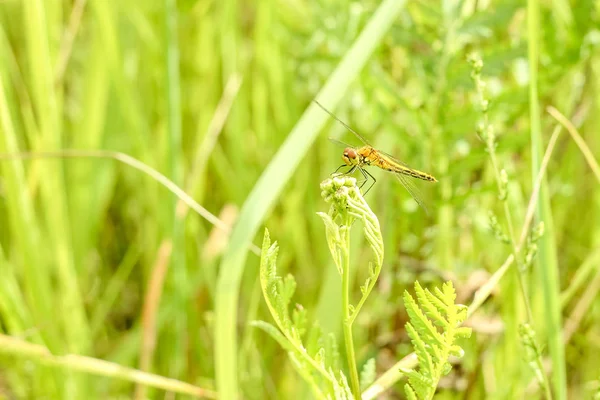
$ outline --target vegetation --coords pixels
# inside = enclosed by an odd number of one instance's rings
[[[210,1],[0,0],[0,393],[7,398],[162,398],[169,392],[178,398],[263,399],[328,397],[398,398],[415,397],[511,399],[600,397],[600,299],[600,5],[599,1],[408,2],[393,0],[286,2],[263,0],[254,2]],[[430,213],[425,213],[390,173],[369,169],[377,180],[354,223],[322,198],[320,185],[341,163],[341,149],[327,140],[328,135],[358,146],[359,142],[313,102],[315,98],[378,147],[438,179],[437,183],[415,182]],[[277,275],[273,242],[278,241]],[[437,322],[435,334],[426,324]]]

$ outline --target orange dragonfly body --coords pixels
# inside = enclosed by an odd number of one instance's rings
[[[397,173],[432,182],[437,182],[437,179],[431,175],[426,173],[406,166],[402,164],[397,160],[380,151],[375,149],[369,145],[366,145],[360,148],[346,147],[342,157],[347,166],[374,166],[387,171]]]
[[[329,139],[345,147],[342,158],[345,164],[339,167],[335,172],[346,166],[351,168],[343,174],[350,174],[358,169],[365,179],[365,183],[371,178],[373,182],[365,192],[365,194],[370,190],[376,181],[375,178],[363,167],[370,166],[375,166],[386,171],[393,173],[400,182],[423,209],[427,211],[417,189],[406,177],[407,176],[431,182],[438,182],[435,177],[427,173],[412,168],[384,152],[376,149],[369,144],[366,139],[359,134],[320,104],[318,101],[314,100],[314,102],[356,136],[364,145],[360,147],[354,147],[335,139],[331,138]]]

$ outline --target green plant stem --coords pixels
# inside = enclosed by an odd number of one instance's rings
[[[516,244],[515,233],[511,212],[508,204],[507,195],[502,199],[503,205],[504,216],[508,226],[508,233],[511,243],[513,256],[516,261],[517,269],[517,278],[527,315],[527,321],[533,321],[533,315],[527,292],[525,286],[525,281],[524,272],[521,267],[521,258],[519,257],[520,247]],[[489,151],[491,162],[494,169],[498,187],[500,188],[502,184],[501,181],[500,170],[498,166],[495,150],[491,145]],[[486,112],[485,116],[486,124],[488,123],[488,117]]]
[[[344,244],[342,266],[342,310],[344,318],[343,327],[348,366],[350,377],[350,385],[355,399],[361,399],[360,384],[357,368],[353,342],[352,325],[349,294],[350,290],[350,240],[351,218],[347,218],[345,225],[346,230],[344,233]]]
[[[506,196],[502,199],[503,203],[504,216],[507,222],[512,249],[512,254],[516,262],[517,274],[517,278],[527,315],[527,321],[533,321],[533,314],[526,288],[525,281],[525,275],[526,271],[522,268],[522,258],[519,257],[524,244],[525,236],[522,236],[520,242],[517,244],[512,218],[512,214]],[[491,160],[495,173],[499,188],[501,184],[501,179],[494,148],[490,146],[489,151]],[[543,381],[541,384],[544,388],[546,399],[550,400],[553,398],[549,386],[549,379],[545,372],[544,368],[539,368],[542,373]],[[559,133],[559,129],[554,133],[549,145],[548,159],[553,149]],[[529,231],[527,222],[523,226],[523,231]],[[541,365],[541,359],[537,359],[536,362]],[[487,113],[486,118],[487,121]]]
[[[493,135],[491,138],[487,136],[485,141],[494,173],[499,193],[505,193],[502,197],[503,209],[505,219],[508,226],[508,234],[511,244],[513,257],[517,265],[517,278],[525,307],[528,321],[533,319],[531,307],[525,285],[523,273],[521,266],[519,254],[521,248],[516,244],[515,232],[512,214],[509,207],[506,194],[507,188],[503,186],[501,174],[495,150],[495,140]],[[482,105],[488,102],[484,95],[482,85],[483,83],[479,74],[476,74],[474,78],[475,79],[480,101]],[[487,135],[492,135],[487,107],[485,107],[483,113],[483,120],[484,130],[488,131]]]

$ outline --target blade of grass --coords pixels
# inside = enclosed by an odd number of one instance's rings
[[[185,249],[185,220],[176,217],[177,198],[171,197],[168,201],[169,206],[165,208],[167,212],[165,221],[170,225],[171,244],[168,238],[160,246],[166,252],[164,264],[165,272],[170,269],[167,279],[174,285],[172,290],[165,289],[165,293],[176,305],[181,311],[179,317],[165,327],[167,331],[166,339],[171,341],[170,349],[157,355],[166,359],[165,365],[173,376],[182,376],[188,358],[181,355],[186,353],[186,337],[188,330],[188,320],[191,304],[186,302],[184,292],[187,292],[190,279],[186,264]],[[181,86],[179,68],[180,54],[178,36],[178,13],[176,0],[164,0],[164,38],[165,48],[164,67],[166,83],[165,92],[167,99],[166,109],[168,137],[167,148],[167,163],[170,176],[179,185],[183,185],[183,172],[182,123]],[[154,342],[156,334],[150,330],[149,340]],[[157,290],[157,308],[160,301],[160,291]],[[155,262],[156,267],[162,264],[159,256]],[[163,274],[157,270],[157,276]],[[151,319],[156,322],[156,315]]]
[[[118,161],[142,172],[158,182],[181,200],[198,214],[216,227],[226,232],[230,232],[230,227],[211,213],[198,203],[182,189],[169,179],[158,171],[136,159],[126,154],[114,151],[100,150],[86,150],[66,149],[64,150],[49,152],[20,152],[16,150],[12,152],[4,153],[0,153],[0,160],[32,159],[43,158],[99,158],[112,159]],[[254,254],[259,255],[260,251],[257,246],[250,244],[250,249]]]
[[[55,84],[58,88],[62,82],[72,53],[74,41],[81,25],[82,18],[87,0],[76,0],[70,15],[68,26],[64,33],[56,67],[55,68]]]
[[[222,260],[216,294],[215,336],[216,379],[219,398],[226,400],[239,398],[239,391],[237,373],[237,359],[238,349],[236,332],[238,317],[237,313],[240,281],[243,273],[247,254],[246,247],[254,237],[261,222],[288,180],[296,167],[329,117],[313,102],[292,130],[285,142],[266,169],[243,205],[238,222],[233,230],[228,249]],[[404,5],[404,1],[385,0],[377,10],[363,31],[330,77],[317,97],[330,110],[336,105],[383,37]]]
[[[600,283],[600,273],[597,273],[578,302],[566,323],[565,332],[563,340],[567,343],[573,334],[598,291]],[[556,120],[565,127],[580,150],[599,183],[600,183],[600,167],[592,152],[571,121],[568,119],[554,107],[549,106],[546,111]],[[581,273],[583,277],[584,271],[592,271],[597,263],[599,252],[596,251],[591,254],[583,265],[577,271],[576,277]],[[582,280],[575,278],[571,281],[572,283],[562,297],[561,302],[563,307],[572,292],[573,294],[577,289]]]
[[[73,249],[72,232],[68,213],[65,181],[62,161],[58,160],[37,171],[39,180],[40,201],[43,206],[40,213],[45,230],[45,243],[50,252],[51,261],[47,279],[55,274],[57,285],[52,294],[57,300],[57,305],[62,317],[55,320],[62,335],[57,351],[83,353],[90,351],[89,326],[81,294],[81,286],[77,279],[78,273],[72,250]],[[22,3],[25,22],[23,26],[28,64],[26,75],[34,111],[39,127],[39,131],[30,133],[32,147],[36,149],[60,149],[63,145],[64,136],[62,115],[63,111],[63,93],[54,86],[54,66],[55,42],[51,40],[52,33],[61,29],[61,20],[54,17],[60,8],[58,3],[50,3],[38,0],[27,0]],[[75,398],[82,397],[86,383],[83,376],[66,371],[61,381],[65,396]]]
[[[162,389],[175,393],[179,393],[201,398],[216,398],[214,392],[188,383],[144,372],[114,363],[90,357],[81,356],[76,354],[54,355],[44,346],[34,344],[15,338],[0,333],[0,352],[30,359],[51,366],[62,367],[68,370],[86,372],[98,376],[104,376],[143,384],[152,387]]]
[[[550,105],[547,109],[549,114],[565,127],[579,148],[599,183],[600,183],[600,165],[594,156],[592,152],[573,124],[561,113],[555,108]]]
[[[536,213],[539,220],[544,222],[545,233],[539,242],[538,265],[538,274],[540,275],[545,309],[543,313],[545,326],[547,330],[549,351],[552,359],[553,369],[552,383],[556,399],[563,400],[567,398],[567,394],[564,345],[562,338],[561,306],[560,299],[560,287],[558,279],[558,266],[553,218],[549,199],[547,182],[544,178],[540,189],[539,200]],[[540,50],[540,5],[538,0],[528,0],[527,7],[528,51],[529,73],[529,101],[532,174],[533,179],[538,176],[543,150],[541,120],[538,89],[538,65]]]
[[[2,224],[3,230],[9,234],[13,241],[13,250],[19,254],[22,259],[22,266],[16,266],[14,273],[18,273],[23,281],[19,288],[25,299],[28,323],[20,328],[9,322],[18,318],[2,315],[6,322],[6,329],[18,329],[18,332],[28,328],[35,327],[32,331],[31,340],[37,343],[43,343],[53,349],[60,349],[60,334],[52,322],[52,311],[56,304],[52,289],[52,282],[47,278],[50,274],[47,260],[49,256],[42,245],[42,237],[40,224],[31,195],[31,190],[27,183],[27,175],[21,162],[15,160],[0,166],[3,190],[5,194],[3,201],[7,208],[6,220]],[[19,111],[25,115],[25,123],[32,121],[30,104],[27,100],[19,102],[9,83],[11,77],[19,79],[15,59],[10,52],[4,33],[0,28],[0,58],[15,61],[14,64],[4,64],[6,68],[0,68],[0,152],[19,152],[19,127],[17,115]],[[21,384],[25,387],[29,387],[30,393],[48,393],[59,394],[54,385],[55,377],[49,370],[41,369],[35,375],[35,383],[28,383],[26,378],[16,380],[15,385]],[[2,268],[5,273],[10,273],[12,267],[3,261]],[[12,297],[12,303],[19,301],[17,297]],[[18,103],[20,107],[10,106]],[[44,326],[48,329],[38,329]],[[7,309],[4,303],[3,310]],[[8,290],[5,295],[9,295]]]

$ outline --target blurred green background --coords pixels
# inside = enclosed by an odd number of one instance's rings
[[[511,248],[496,238],[489,228],[490,210],[507,227],[488,152],[475,131],[482,115],[466,55],[476,51],[484,61],[483,75],[491,103],[489,117],[498,137],[497,159],[509,178],[507,202],[518,237],[542,152],[558,124],[544,109],[552,104],[574,123],[596,159],[600,156],[600,1],[419,1],[395,2],[392,12],[376,14],[378,1],[94,0],[0,0],[0,248],[0,328],[5,336],[45,347],[55,355],[80,354],[147,371],[245,399],[309,398],[310,393],[277,342],[247,323],[259,318],[270,322],[257,279],[258,256],[246,252],[249,238],[259,247],[265,225],[281,246],[278,267],[298,280],[295,299],[324,330],[341,336],[339,276],[330,259],[318,211],[327,211],[318,184],[341,164],[341,149],[327,140],[328,135],[359,145],[349,132],[313,106],[293,133],[289,133],[328,79],[335,81],[322,94],[325,105],[381,149],[438,178],[438,184],[416,183],[430,212],[425,214],[391,175],[371,170],[378,181],[366,198],[381,222],[386,248],[385,264],[379,282],[353,328],[359,367],[374,357],[379,375],[412,351],[406,332],[402,294],[417,279],[426,286],[452,278],[462,303],[470,304],[474,292],[511,255]],[[600,279],[600,190],[594,175],[571,136],[563,131],[550,161],[543,190],[550,207],[541,212],[546,228],[537,262],[526,274],[526,288],[534,313],[533,325],[544,350],[556,398],[592,398],[600,386]],[[492,297],[469,321],[475,334],[462,345],[467,354],[440,386],[438,398],[513,399],[542,396],[519,339],[518,324],[527,320],[514,266],[502,279]],[[3,342],[0,354],[0,397],[9,399],[152,398],[191,398],[97,372],[83,373],[78,359],[58,367],[40,353]],[[161,172],[234,230],[232,238],[186,207],[154,178],[128,165],[89,151],[120,151]],[[393,24],[373,38],[374,52],[357,44],[357,77],[343,65],[338,80],[330,77],[371,18],[375,27],[388,17]],[[353,245],[357,294],[370,254],[358,237]],[[78,148],[69,158],[7,159],[6,154],[53,151]],[[404,398],[401,380],[380,398]]]

